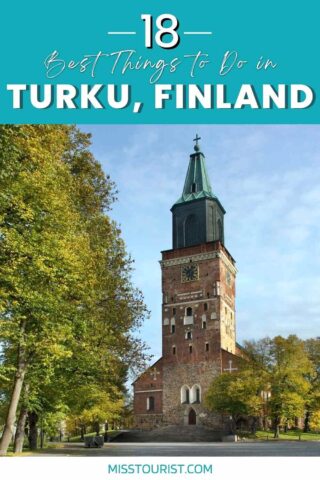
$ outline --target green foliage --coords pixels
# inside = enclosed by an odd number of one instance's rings
[[[244,360],[240,361],[239,371],[232,374],[223,374],[214,380],[209,390],[206,401],[209,409],[230,415],[234,418],[243,415],[255,417],[257,416],[271,418],[277,435],[279,431],[279,427],[292,424],[297,417],[303,417],[307,405],[313,402],[316,408],[320,397],[312,392],[312,382],[316,377],[316,369],[315,364],[307,353],[305,343],[292,334],[287,339],[279,336],[272,339],[266,338],[256,342],[246,342],[244,349]]]
[[[311,415],[310,422],[310,428],[315,431],[320,432],[320,410],[314,410]]]
[[[72,409],[77,404],[77,414],[81,413],[77,400],[81,388],[87,388],[80,394],[93,403],[89,409],[84,405],[87,415],[98,416],[99,408],[102,417],[115,405],[118,413],[128,369],[140,369],[145,362],[144,345],[135,335],[147,313],[142,294],[131,285],[132,261],[126,253],[120,230],[107,214],[116,196],[115,187],[90,152],[90,136],[73,127],[57,125],[25,125],[20,126],[0,126],[0,380],[0,412],[10,403],[12,385],[18,367],[24,369],[28,395],[21,399],[32,410],[42,413],[42,418],[50,418]]]
[[[242,366],[236,373],[224,373],[220,375],[214,380],[209,389],[205,401],[207,406],[210,410],[230,415],[235,423],[240,416],[259,416],[262,410],[263,401],[261,396],[261,392],[265,384],[264,376],[256,376],[253,370],[249,369],[250,365],[240,362]]]

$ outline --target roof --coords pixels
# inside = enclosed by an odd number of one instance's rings
[[[190,155],[189,165],[186,177],[182,194],[180,198],[176,201],[174,205],[178,205],[179,204],[196,200],[203,198],[209,198],[217,200],[217,198],[213,193],[209,178],[206,167],[204,154],[200,151],[196,149],[196,152]]]

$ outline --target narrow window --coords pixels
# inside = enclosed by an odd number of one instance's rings
[[[211,293],[207,292],[207,296],[209,299],[210,295],[210,294]]]
[[[205,329],[206,329],[207,325],[207,322],[204,320],[202,323],[202,328]]]
[[[209,344],[207,341],[205,344],[205,351],[208,352],[209,350]]]
[[[193,312],[191,307],[188,307],[186,311],[186,316],[192,316]]]
[[[197,387],[196,390],[196,403],[200,403],[200,388]]]
[[[208,309],[208,304],[206,303],[204,303],[204,311],[207,311]]]
[[[151,396],[147,398],[147,410],[149,411],[153,411],[155,407],[155,400],[153,396]]]
[[[192,345],[189,345],[189,352],[191,355],[192,351]]]
[[[186,339],[190,339],[188,340],[192,339],[192,332],[191,331],[187,331],[186,334]]]
[[[181,389],[181,403],[183,404],[190,403],[190,394],[189,387],[185,385]]]
[[[190,401],[190,393],[189,389],[186,389],[185,394],[186,399],[186,403],[188,403],[189,405]]]
[[[176,348],[174,345],[172,348],[172,354],[175,355],[176,355]]]
[[[176,308],[173,308],[172,310],[172,314],[175,315],[176,315]]]
[[[194,181],[192,184],[192,193],[196,193],[196,184]]]
[[[175,318],[173,318],[175,317],[171,318],[171,333],[174,334],[176,330],[175,327]]]

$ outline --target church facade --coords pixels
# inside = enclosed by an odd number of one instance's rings
[[[160,263],[162,274],[162,357],[134,381],[134,409],[135,427],[142,429],[150,429],[166,425],[202,425],[216,429],[223,429],[227,424],[227,419],[206,409],[204,402],[205,395],[213,379],[223,372],[235,370],[240,353],[236,341],[235,296],[236,272],[235,261],[225,246],[224,225],[225,210],[212,190],[205,163],[205,157],[201,150],[197,135],[194,151],[191,155],[182,194],[172,208],[172,249],[163,251]]]

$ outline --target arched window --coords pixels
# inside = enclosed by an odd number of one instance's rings
[[[185,386],[181,387],[181,403],[184,404],[189,404],[190,402],[190,390],[188,386],[187,385],[183,385]]]
[[[191,403],[200,403],[201,401],[201,389],[200,385],[196,385],[198,384],[194,385],[193,385],[191,389],[191,396],[190,394],[191,399]]]
[[[187,307],[186,312],[186,316],[187,316],[191,317],[193,315],[193,311],[191,307]]]
[[[192,331],[188,330],[185,334],[185,339],[191,340],[192,338]]]
[[[154,411],[155,405],[155,400],[153,396],[149,396],[151,397],[147,397],[147,411]]]
[[[196,193],[196,183],[194,182],[193,181],[191,189],[191,193]]]

